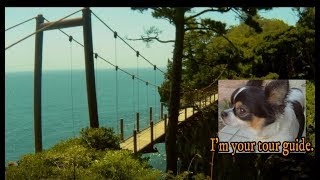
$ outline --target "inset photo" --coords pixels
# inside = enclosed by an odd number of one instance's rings
[[[254,142],[278,142],[282,143],[285,141],[290,142],[294,142],[296,138],[300,139],[306,136],[306,124],[305,101],[306,97],[305,92],[306,80],[219,80],[218,88],[219,98],[219,115],[218,134],[220,142]]]

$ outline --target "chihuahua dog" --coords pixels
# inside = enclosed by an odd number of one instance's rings
[[[238,127],[245,131],[250,132],[252,140],[259,141],[293,141],[297,138],[301,138],[304,132],[305,127],[304,102],[304,96],[301,90],[296,88],[289,88],[289,80],[276,80],[272,81],[265,86],[262,86],[263,81],[259,80],[249,80],[245,86],[237,89],[231,94],[230,108],[221,112],[221,117],[225,124],[235,127]]]

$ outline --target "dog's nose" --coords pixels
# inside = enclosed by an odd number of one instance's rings
[[[223,118],[229,116],[227,115],[229,114],[224,111],[221,112],[221,117]]]

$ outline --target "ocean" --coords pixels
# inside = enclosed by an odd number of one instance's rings
[[[89,117],[87,100],[85,70],[57,70],[55,71],[45,71],[42,75],[42,134],[43,148],[48,149],[60,141],[73,137],[78,136],[81,129],[89,126]],[[119,71],[117,76],[115,69],[101,69],[95,71],[96,81],[96,90],[99,122],[100,126],[112,127],[116,133],[120,133],[119,121],[120,117],[124,119],[124,132],[125,138],[131,135],[135,126],[135,112],[140,112],[140,129],[147,127],[149,120],[149,107],[153,107],[153,119],[156,120],[160,119],[160,97],[157,88],[135,79]],[[29,153],[34,153],[33,102],[33,72],[9,72],[5,74],[5,163],[19,160],[22,155]],[[156,144],[159,153],[152,153],[144,155],[150,158],[150,163],[153,167],[165,171],[165,149],[164,144]],[[139,77],[153,84],[161,85],[164,79],[163,74],[150,68],[139,69]],[[136,69],[126,69],[129,73],[136,74]]]

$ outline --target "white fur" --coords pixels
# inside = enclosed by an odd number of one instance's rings
[[[239,93],[246,89],[246,86],[242,87],[241,87],[234,96],[233,102],[234,101],[235,101],[236,98]]]
[[[275,122],[263,128],[263,130],[256,135],[255,140],[266,141],[281,141],[279,142],[288,141],[294,141],[298,134],[299,128],[299,124],[296,118],[293,108],[291,104],[287,104],[286,108],[284,109],[284,113],[279,116]]]
[[[297,89],[292,88],[291,90],[290,88],[290,91],[287,97],[287,100],[290,101],[297,101],[302,105],[300,106],[305,107],[305,97],[301,91]]]

